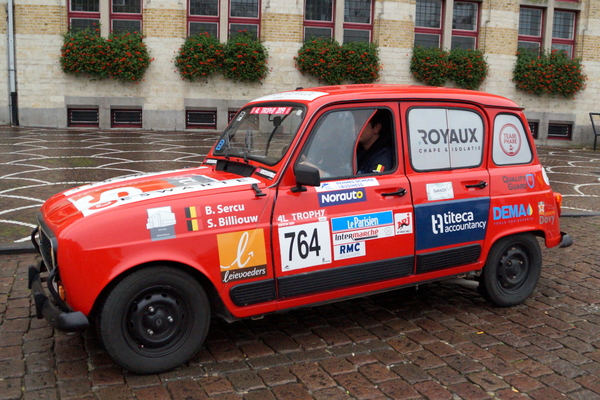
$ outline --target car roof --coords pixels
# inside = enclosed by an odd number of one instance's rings
[[[306,88],[298,88],[294,90],[261,97],[251,102],[258,102],[287,101],[300,102],[312,107],[344,101],[360,101],[375,100],[379,101],[394,100],[431,100],[469,102],[494,107],[514,108],[521,109],[515,102],[504,97],[484,92],[469,90],[450,88],[413,85],[381,84],[357,84],[351,85],[326,86]]]

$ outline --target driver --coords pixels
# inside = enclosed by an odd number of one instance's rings
[[[393,144],[390,128],[388,111],[379,109],[365,125],[358,140],[357,153],[357,174],[376,173],[380,173],[389,170],[393,167],[393,152],[392,148]]]

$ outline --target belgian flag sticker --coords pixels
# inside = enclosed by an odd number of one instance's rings
[[[188,231],[198,231],[199,229],[199,222],[197,218],[197,211],[195,206],[191,206],[193,207],[186,207],[185,210],[185,215],[187,220],[186,222]]]

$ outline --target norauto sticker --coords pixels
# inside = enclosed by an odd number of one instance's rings
[[[83,191],[93,188],[109,184],[112,184],[136,180],[140,178],[154,178],[158,176],[179,172],[185,172],[187,176],[188,174],[193,175],[195,171],[206,169],[208,167],[198,167],[200,168],[188,169],[184,169],[174,170],[152,173],[146,173],[130,175],[108,179],[103,181],[93,183],[77,187],[64,192],[63,195],[68,196]],[[214,179],[206,177],[202,175],[195,175],[198,176],[202,176],[207,179],[214,180]]]
[[[227,233],[217,235],[217,240],[222,282],[225,283],[258,277],[267,275],[266,264],[266,254],[263,228]]]
[[[394,227],[394,220],[392,211],[386,211],[374,213],[366,214],[336,218],[331,218],[333,244],[338,245],[368,240],[394,236],[395,232]]]
[[[335,191],[326,193],[318,193],[319,203],[321,207],[331,206],[366,201],[366,191],[360,187],[356,189]]]
[[[89,194],[70,197],[68,199],[84,216],[88,216],[100,211],[126,204],[129,204],[150,199],[172,196],[184,193],[194,192],[228,187],[249,185],[260,182],[256,179],[247,177],[242,178],[219,181],[214,180],[210,178],[197,175],[190,180],[186,179],[192,177],[175,177],[149,182],[138,182],[131,186],[111,188],[103,191],[94,192],[93,196]],[[203,181],[200,177],[206,178],[205,183],[199,183]],[[182,184],[187,181],[187,185]]]
[[[361,179],[357,179],[340,181],[336,181],[324,182],[320,186],[315,188],[317,192],[323,192],[356,188],[362,188],[366,187],[379,186],[379,181],[375,178],[363,178]]]

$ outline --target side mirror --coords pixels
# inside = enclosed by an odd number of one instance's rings
[[[291,189],[293,193],[306,191],[306,186],[320,186],[321,182],[320,177],[320,172],[316,167],[300,163],[295,166],[294,172],[296,179],[297,186]]]

